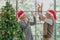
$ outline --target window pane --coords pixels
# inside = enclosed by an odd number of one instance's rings
[[[0,0],[0,10],[2,6],[4,6],[6,1],[4,0]]]
[[[60,12],[56,12],[57,16],[57,21],[55,22],[60,23]]]
[[[43,11],[46,11],[50,9],[54,9],[54,0],[37,0],[37,7],[39,3],[41,5],[42,2],[43,4]]]
[[[18,3],[18,10],[30,11],[35,11],[35,0],[19,0]]]
[[[56,11],[60,11],[60,0],[56,0]]]
[[[54,9],[54,1],[50,0],[51,1],[47,0],[19,0],[18,3],[18,10],[22,10],[21,9],[25,11],[37,11],[37,8],[38,4],[44,3],[43,4],[43,11],[47,11],[49,9]]]
[[[37,25],[36,23],[36,29],[35,27],[36,33],[35,32],[36,35],[36,40],[41,40],[42,39],[43,31],[43,24],[42,23],[38,23]]]
[[[57,25],[56,28],[56,40],[60,40],[60,24],[55,24]]]
[[[10,0],[10,5],[11,3],[16,12],[16,0]]]

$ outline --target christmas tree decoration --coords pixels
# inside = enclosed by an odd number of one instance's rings
[[[10,9],[8,12],[9,16],[11,13]]]
[[[6,35],[5,34],[5,32],[2,32],[2,36]]]
[[[1,22],[1,17],[0,20]]]
[[[8,2],[8,0],[5,1]]]
[[[0,26],[1,29],[3,27],[1,26]]]
[[[5,1],[7,1],[5,7],[4,5],[2,9],[1,7],[2,12],[1,10],[0,15],[0,40],[25,40],[23,33],[23,32],[20,27],[20,25],[17,21],[17,17],[13,15],[15,15],[15,11],[11,4],[8,2],[8,0]]]
[[[2,16],[4,16],[4,12],[2,10]]]
[[[0,13],[1,15],[1,10]]]

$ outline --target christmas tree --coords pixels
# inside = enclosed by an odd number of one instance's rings
[[[4,6],[1,8],[0,17],[0,40],[25,40],[24,35],[23,37],[23,32],[20,27],[20,24],[18,24],[17,19],[18,18],[14,15],[15,13],[15,11],[11,4],[8,2],[6,2],[6,6]]]

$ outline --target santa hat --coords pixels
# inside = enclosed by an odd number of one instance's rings
[[[23,12],[25,11],[21,10],[17,13],[18,15],[17,14],[18,19],[22,17],[22,16],[26,14]]]
[[[48,10],[48,13],[53,16],[54,20],[56,20],[56,12],[53,10]]]

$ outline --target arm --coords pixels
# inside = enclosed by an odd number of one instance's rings
[[[44,21],[45,17],[42,15],[40,15],[39,18],[40,21]]]
[[[37,18],[33,17],[33,22],[30,22],[30,25],[35,25],[36,23],[36,19]]]
[[[38,3],[38,13],[41,13],[42,14],[43,3],[42,2],[40,6]]]
[[[43,21],[45,18],[42,14],[43,3],[42,2],[40,6],[38,3],[38,10],[39,20]]]
[[[33,22],[30,22],[30,25],[35,25],[36,23],[36,19],[33,12],[31,12],[31,13],[33,17]]]

